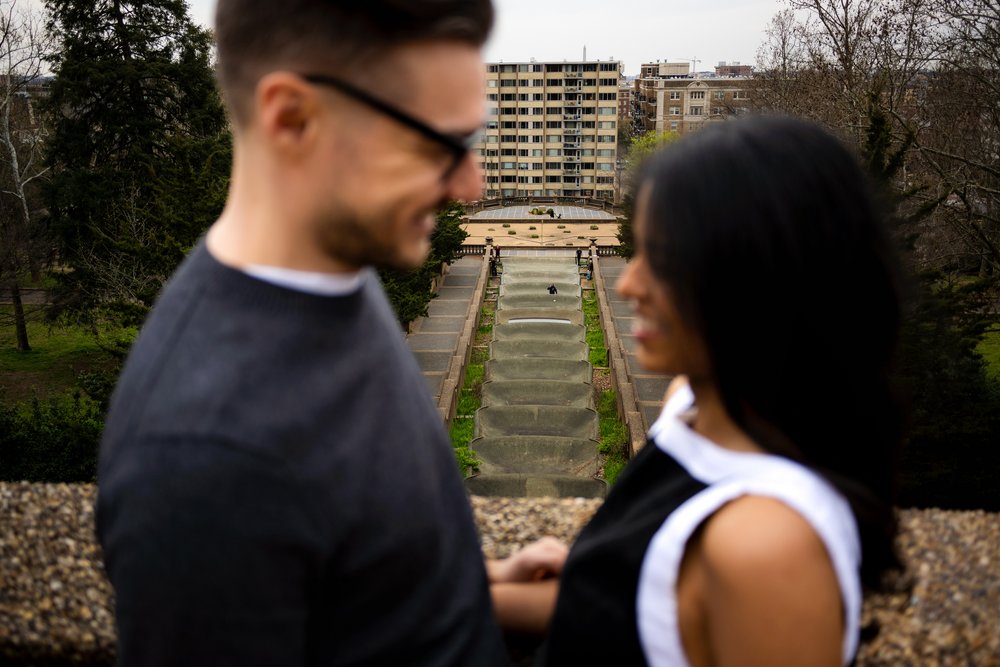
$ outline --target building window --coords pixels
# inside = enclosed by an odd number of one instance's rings
[[[671,91],[669,95],[669,99],[673,100],[677,100],[681,99],[681,93],[678,91]]]
[[[596,167],[597,171],[613,171],[614,167],[614,163],[597,163]]]
[[[616,121],[602,121],[598,123],[599,129],[615,129],[616,125]]]
[[[747,99],[748,97],[747,91],[739,90],[733,92],[733,99]]]
[[[614,157],[614,149],[597,149],[597,157]]]
[[[680,107],[674,106],[670,107],[669,108],[669,115],[680,115]]]
[[[613,78],[602,78],[598,81],[600,86],[618,86],[618,80]]]
[[[698,115],[702,115],[703,111],[703,106],[692,106],[689,110],[689,114],[697,116]]]
[[[674,132],[678,131],[679,123],[677,122],[671,122],[670,125],[670,129],[673,133]]]
[[[601,107],[597,109],[598,115],[616,115],[618,110],[614,107]]]
[[[703,91],[692,91],[690,94],[690,98],[693,99],[704,99],[705,97],[705,92]]]
[[[599,93],[598,99],[604,101],[617,100],[617,93]]]
[[[714,99],[717,100],[724,100],[725,96],[725,92],[723,91],[715,91],[714,94]]]

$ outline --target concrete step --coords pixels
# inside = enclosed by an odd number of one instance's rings
[[[577,360],[587,360],[589,352],[586,342],[537,339],[528,339],[524,340],[503,340],[490,342],[490,357],[499,360],[521,358],[539,358]]]
[[[511,309],[537,308],[576,310],[582,310],[582,300],[580,295],[562,294],[550,294],[544,292],[540,294],[527,294],[511,295],[498,300],[498,310]]]
[[[534,339],[585,342],[586,331],[584,326],[560,322],[527,322],[514,322],[494,326],[493,333],[493,341],[511,340],[520,341]]]
[[[590,364],[585,360],[542,359],[513,358],[502,360],[492,359],[487,362],[485,368],[485,376],[488,381],[521,380],[559,380],[567,382],[578,382],[590,384],[592,372]]]
[[[569,474],[586,477],[593,477],[597,470],[597,442],[589,439],[569,438],[554,436],[506,436],[475,439],[470,445],[481,461],[480,473],[485,474],[503,474],[510,473],[527,474],[534,473],[557,474]]]
[[[507,308],[496,312],[496,324],[505,324],[520,320],[542,319],[555,320],[563,320],[570,323],[580,325],[584,323],[582,308],[571,308],[555,309],[543,306],[530,308]]]
[[[591,385],[580,382],[569,382],[557,380],[529,380],[486,381],[482,386],[482,407],[489,407],[511,405],[530,405],[561,406],[583,408],[594,408],[593,391]]]
[[[479,408],[476,415],[476,436],[483,437],[526,435],[559,436],[572,438],[597,439],[599,431],[597,413],[592,409],[558,406],[517,406],[495,406]]]
[[[529,295],[549,295],[548,288],[553,285],[559,294],[581,296],[581,287],[578,280],[574,281],[569,281],[559,278],[550,280],[524,282],[500,285],[499,294],[501,298],[507,297]]]
[[[602,498],[607,495],[607,484],[602,480],[568,475],[542,474],[538,475],[516,474],[479,474],[465,480],[466,487],[470,493],[483,496],[512,497],[569,497]]]

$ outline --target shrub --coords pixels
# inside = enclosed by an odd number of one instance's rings
[[[539,235],[537,234],[532,234],[531,233],[530,238],[535,239],[539,238]]]
[[[508,228],[512,225],[509,223],[502,223],[502,227],[504,228]]]
[[[565,225],[557,225],[557,229],[565,229]]]
[[[529,230],[532,231],[536,230],[538,228],[535,226],[529,226]]]
[[[590,229],[593,230],[599,230],[599,226],[597,225],[590,225]]]
[[[96,481],[98,450],[103,424],[103,419],[98,403],[77,391],[46,402],[35,400],[10,407],[0,407],[0,479],[7,481],[25,481],[51,483],[92,483]]]
[[[516,235],[517,232],[514,230],[510,230],[506,233],[508,233],[508,235]]]

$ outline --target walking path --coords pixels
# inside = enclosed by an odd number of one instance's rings
[[[604,497],[606,484],[595,478],[598,464],[598,415],[594,409],[588,349],[584,330],[579,270],[574,257],[536,257],[519,255],[502,257],[503,269],[492,341],[482,393],[482,406],[476,417],[476,437],[470,445],[481,462],[479,474],[467,480],[467,488],[475,495],[517,497]]]
[[[669,383],[670,377],[646,371],[638,362],[636,355],[637,341],[632,332],[635,316],[631,304],[616,292],[615,286],[626,265],[624,258],[608,256],[600,258],[602,276],[603,276],[606,296],[612,313],[614,325],[621,347],[621,353],[625,363],[627,376],[634,390],[638,407],[643,419],[644,432],[648,429],[658,415],[662,405],[663,396]]]
[[[428,315],[413,322],[406,341],[416,357],[443,420],[447,421],[451,418],[454,405],[471,349],[472,340],[487,278],[487,266],[483,256],[464,256],[452,263],[428,309]]]

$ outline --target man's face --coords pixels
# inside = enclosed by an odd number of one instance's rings
[[[381,111],[342,94],[336,93],[339,117],[347,120],[333,126],[325,174],[318,174],[313,189],[318,203],[312,231],[323,252],[341,263],[354,267],[369,265],[407,269],[419,267],[427,257],[430,236],[435,226],[435,211],[450,199],[471,200],[480,197],[482,181],[477,159],[467,153],[456,159],[457,153],[444,144]],[[395,50],[377,75],[350,83],[435,131],[451,136],[471,135],[481,127],[484,113],[484,74],[478,49],[452,41],[409,45]]]

